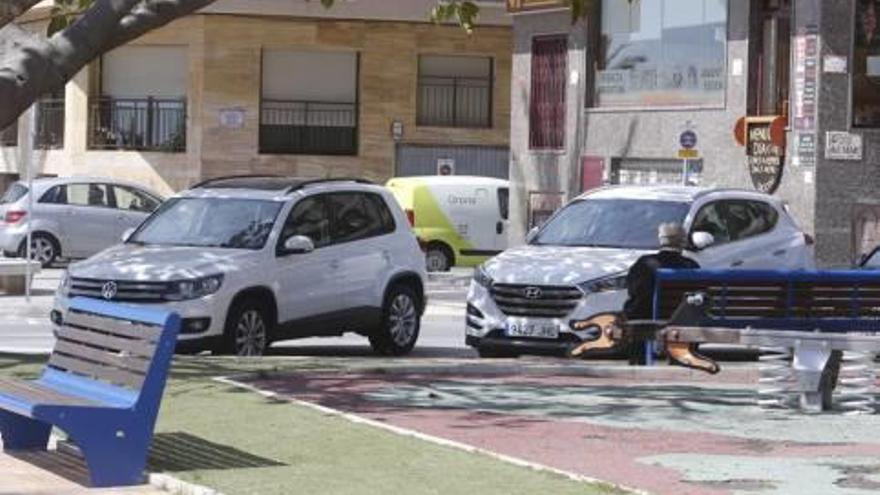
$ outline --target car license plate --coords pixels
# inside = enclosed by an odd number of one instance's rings
[[[506,334],[509,337],[524,337],[546,339],[557,339],[560,332],[558,324],[551,322],[534,322],[516,321],[507,323]]]

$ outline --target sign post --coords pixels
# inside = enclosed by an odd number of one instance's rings
[[[679,136],[679,142],[680,148],[677,156],[682,160],[682,185],[688,186],[689,181],[690,161],[699,157],[699,154],[696,148],[698,143],[698,137],[695,131],[691,129],[685,129]]]

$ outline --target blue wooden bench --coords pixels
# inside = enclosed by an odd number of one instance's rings
[[[162,311],[130,307],[93,300],[80,298],[73,300],[62,325],[56,328],[57,343],[40,378],[34,381],[0,379],[0,433],[4,450],[46,450],[52,426],[66,432],[86,460],[92,485],[96,487],[121,486],[142,483],[147,456],[180,325],[179,316]]]
[[[686,366],[714,373],[720,369],[715,362],[696,353],[696,346],[704,343],[739,344],[785,351],[782,358],[791,360],[796,392],[801,393],[801,405],[808,409],[827,409],[838,378],[842,353],[847,352],[860,356],[859,368],[868,373],[858,381],[866,384],[873,381],[873,357],[880,349],[880,272],[864,271],[757,271],[735,270],[662,270],[658,273],[654,310],[659,339],[665,342],[671,359]],[[786,381],[776,367],[777,383]],[[860,400],[866,401],[867,388],[862,387]]]

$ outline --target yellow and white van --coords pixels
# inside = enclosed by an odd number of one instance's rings
[[[453,266],[476,266],[507,248],[508,244],[509,192],[509,182],[501,179],[469,176],[423,176],[391,179],[387,184],[405,212],[418,237],[426,248],[426,263],[429,271],[446,271]]]

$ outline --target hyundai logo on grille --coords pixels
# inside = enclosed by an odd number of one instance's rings
[[[101,291],[103,297],[107,300],[111,300],[116,297],[118,290],[117,284],[111,281],[104,284]]]
[[[542,298],[543,292],[540,288],[536,287],[526,287],[523,292],[526,298],[531,299],[537,299]]]

